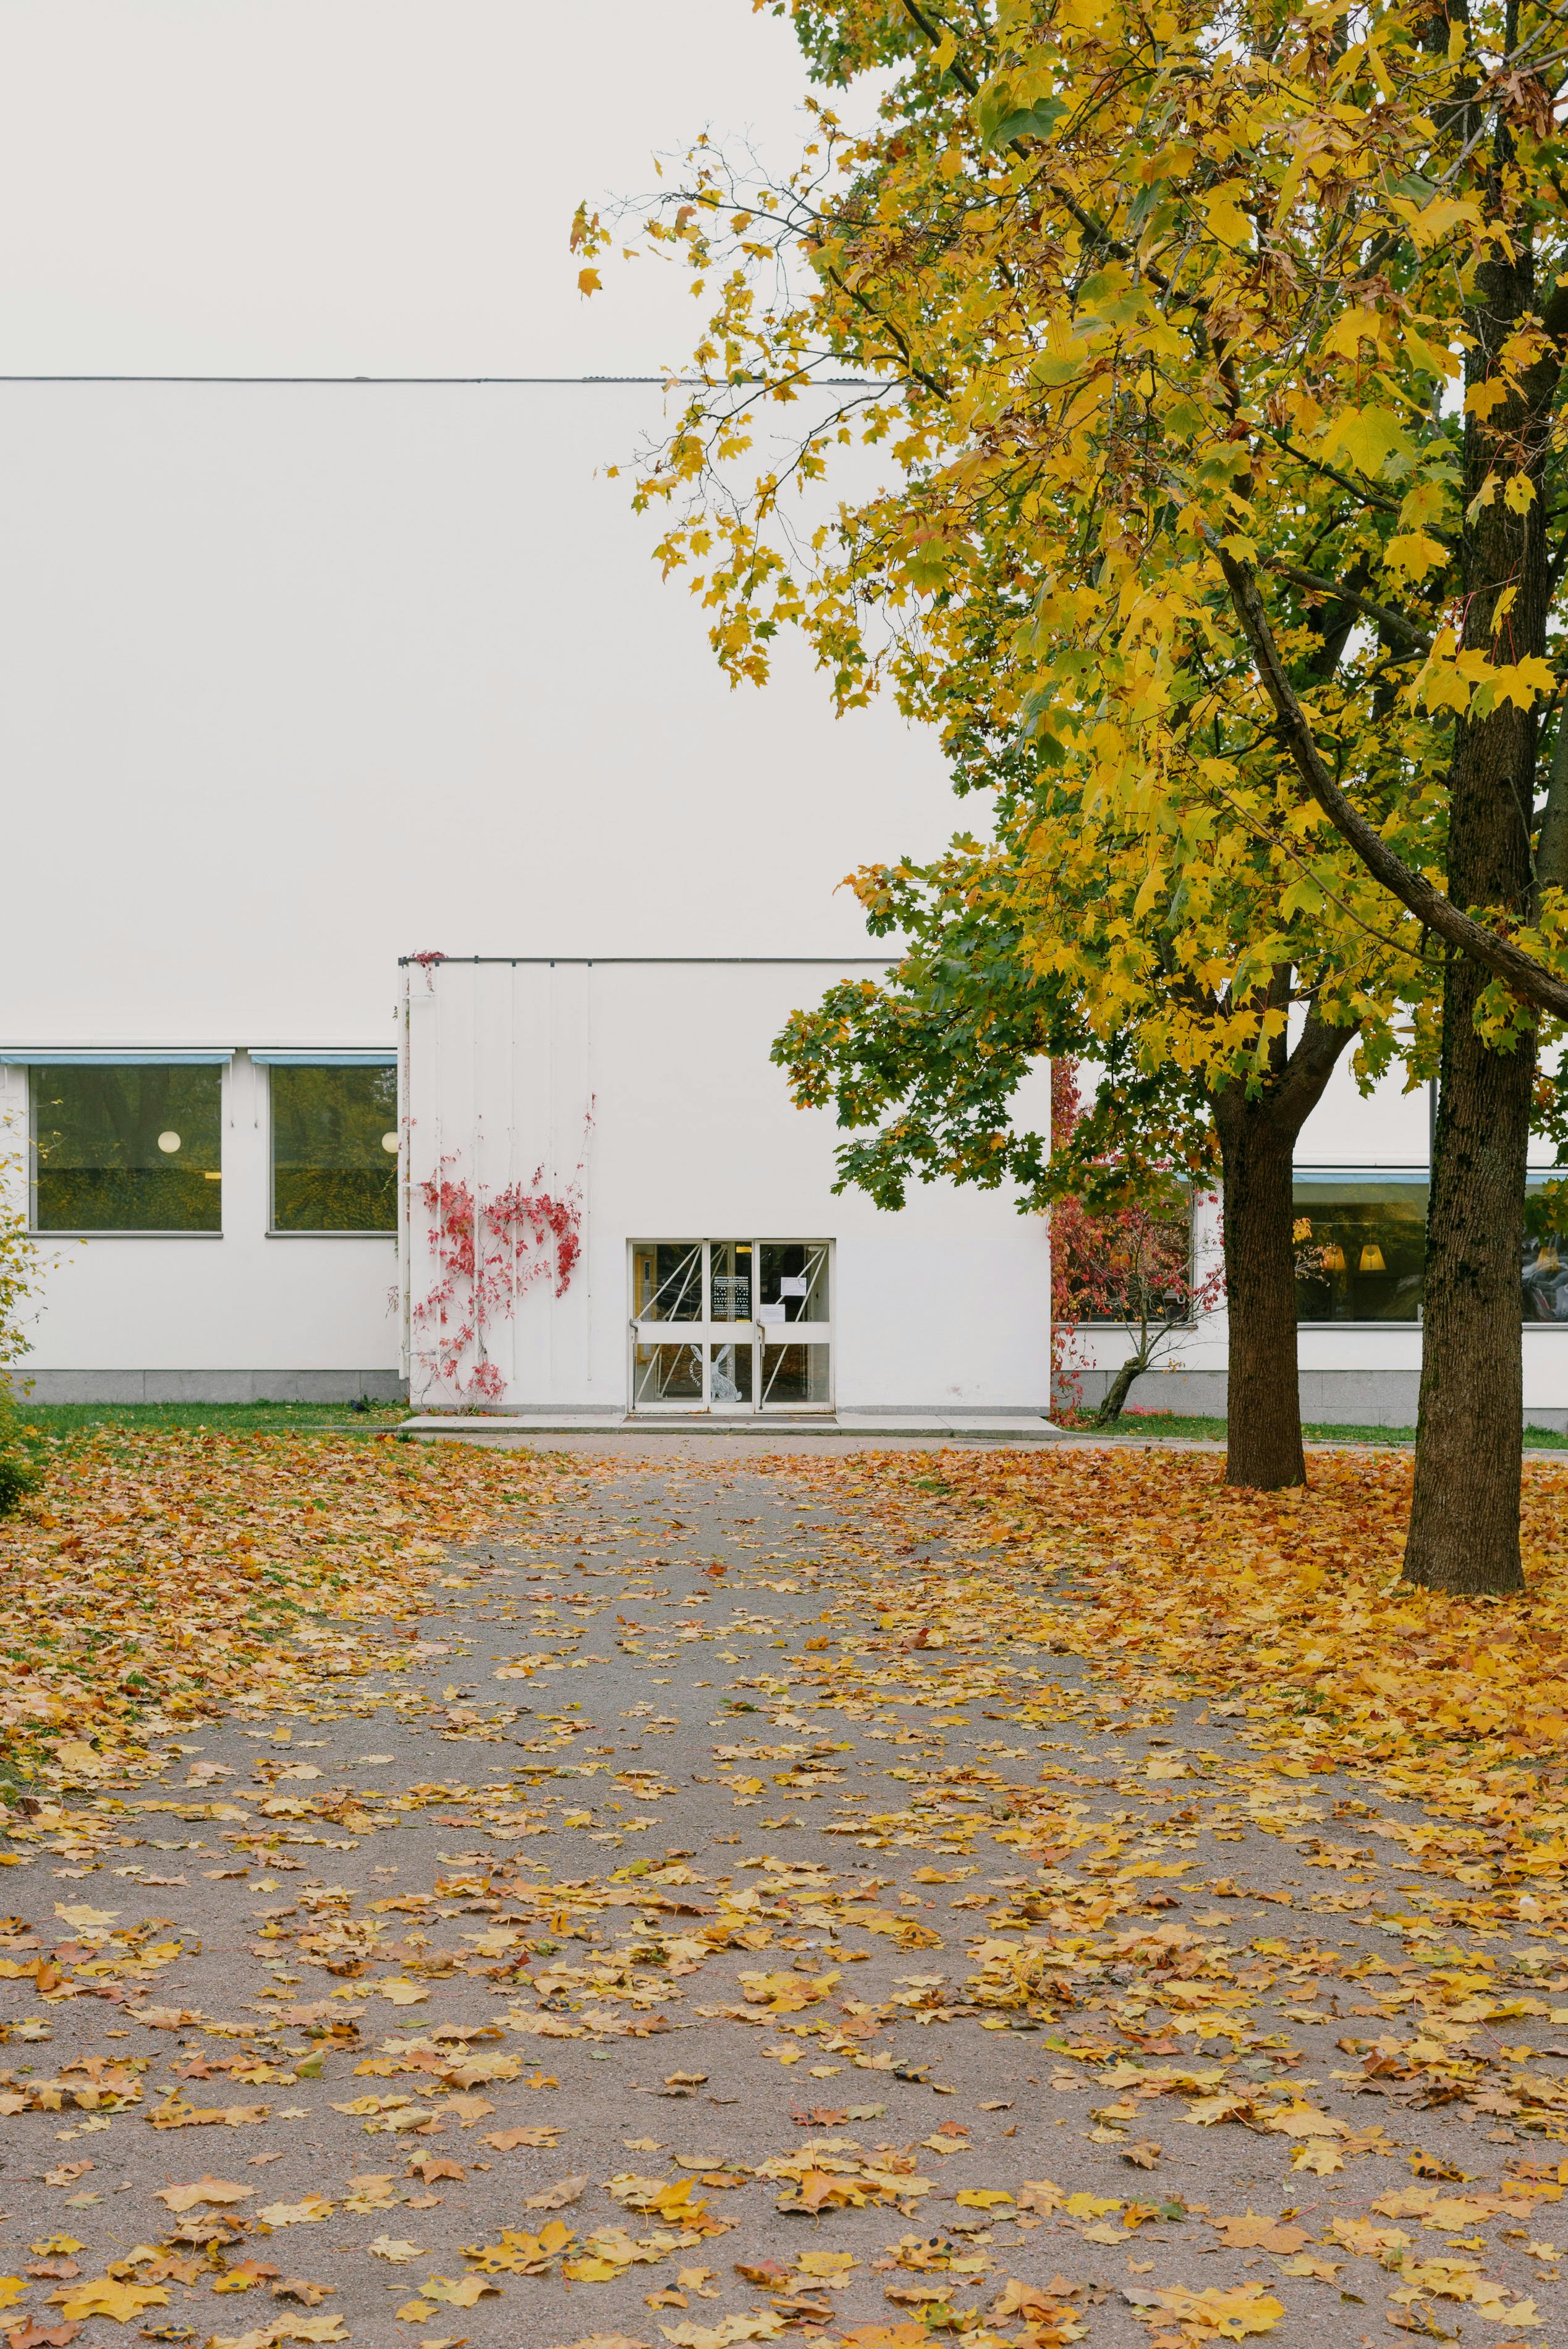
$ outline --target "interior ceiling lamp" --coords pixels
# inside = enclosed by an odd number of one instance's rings
[[[1325,1246],[1322,1254],[1323,1269],[1330,1273],[1342,1273],[1346,1268],[1346,1257],[1343,1247],[1338,1242],[1330,1242]]]
[[[157,1136],[158,1147],[164,1154],[173,1154],[181,1148],[181,1136],[173,1131],[165,1131]]]
[[[1547,1237],[1541,1245],[1536,1257],[1536,1269],[1544,1272],[1558,1272],[1561,1268],[1561,1259],[1556,1238]]]
[[[1383,1253],[1379,1246],[1374,1242],[1364,1246],[1360,1252],[1358,1268],[1362,1274],[1384,1272],[1387,1268]]]

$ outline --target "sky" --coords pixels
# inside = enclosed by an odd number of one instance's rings
[[[681,362],[694,339],[692,302],[655,263],[606,272],[606,293],[583,302],[566,238],[576,201],[650,189],[655,153],[677,153],[704,128],[753,140],[780,160],[799,145],[804,75],[788,24],[739,0],[600,0],[593,8],[522,0],[0,0],[0,374],[645,375]]]

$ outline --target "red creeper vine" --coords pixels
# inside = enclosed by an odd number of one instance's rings
[[[529,1185],[519,1181],[488,1195],[459,1174],[458,1154],[449,1153],[418,1186],[428,1218],[428,1243],[439,1267],[439,1278],[413,1309],[413,1321],[430,1334],[419,1356],[438,1381],[456,1385],[469,1402],[499,1401],[504,1393],[503,1375],[487,1354],[488,1326],[510,1317],[519,1299],[542,1278],[552,1282],[556,1298],[565,1296],[582,1256],[583,1159],[570,1185],[559,1195],[543,1187],[543,1166],[536,1168]],[[465,1357],[473,1357],[465,1377]]]

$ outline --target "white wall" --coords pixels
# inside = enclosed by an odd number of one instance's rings
[[[265,1071],[241,1053],[222,1077],[221,1234],[95,1235],[84,1239],[43,1237],[38,1244],[48,1264],[33,1349],[19,1366],[18,1376],[36,1380],[38,1401],[191,1398],[245,1401],[257,1394],[285,1400],[394,1390],[398,1361],[397,1240],[390,1234],[270,1234],[270,1133]],[[19,1117],[26,1100],[26,1071],[0,1069],[0,1107],[7,1098]]]
[[[635,383],[483,385],[0,382],[0,767],[6,778],[6,855],[0,872],[0,1045],[392,1046],[403,952],[856,953],[865,943],[857,906],[837,884],[857,862],[940,845],[953,812],[936,750],[884,708],[833,721],[824,687],[791,645],[768,693],[729,691],[710,656],[701,608],[650,560],[656,528],[632,516],[626,481],[603,477],[665,414],[662,390]],[[49,1280],[35,1370],[389,1369],[387,1243],[266,1241],[261,1138],[246,1139],[244,1061],[236,1062],[222,1241],[94,1239]],[[0,1079],[14,1106],[26,1081]]]
[[[650,560],[657,528],[629,512],[628,481],[601,476],[664,418],[663,392],[644,385],[0,384],[1,766],[7,779],[7,854],[0,894],[0,1041],[380,1042],[392,1039],[397,955],[407,951],[847,953],[864,945],[858,908],[836,886],[855,863],[939,845],[954,813],[937,750],[883,707],[834,722],[824,687],[791,644],[767,694],[728,690],[709,653],[701,607]]]
[[[1007,1193],[916,1185],[903,1214],[882,1214],[861,1194],[832,1195],[837,1128],[828,1112],[796,1111],[768,1047],[789,1013],[861,966],[751,964],[449,964],[409,974],[406,1087],[412,1228],[407,1259],[416,1307],[437,1278],[420,1186],[444,1161],[450,1176],[492,1194],[540,1169],[552,1194],[582,1183],[583,1264],[561,1299],[542,1279],[486,1332],[509,1404],[622,1410],[627,1402],[629,1241],[656,1238],[828,1238],[837,1243],[832,1317],[837,1403],[843,1409],[1043,1409],[1049,1392],[1049,1257],[1042,1219],[1018,1216]],[[416,1317],[412,1330],[414,1400],[458,1402],[461,1388],[434,1385],[421,1356],[429,1340]],[[1036,1116],[1048,1115],[1048,1097],[1024,1104]]]

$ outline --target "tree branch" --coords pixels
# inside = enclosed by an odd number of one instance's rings
[[[1392,632],[1404,637],[1416,650],[1423,654],[1430,652],[1433,639],[1401,612],[1375,602],[1349,585],[1336,582],[1265,554],[1260,558],[1270,571],[1309,591],[1317,592],[1335,602],[1351,604]]]
[[[1522,1001],[1559,1017],[1568,1018],[1568,984],[1520,947],[1470,917],[1409,868],[1353,806],[1325,762],[1279,654],[1253,567],[1232,555],[1202,519],[1194,516],[1202,538],[1219,562],[1266,695],[1276,713],[1279,733],[1311,795],[1373,875],[1429,928],[1504,984]]]

